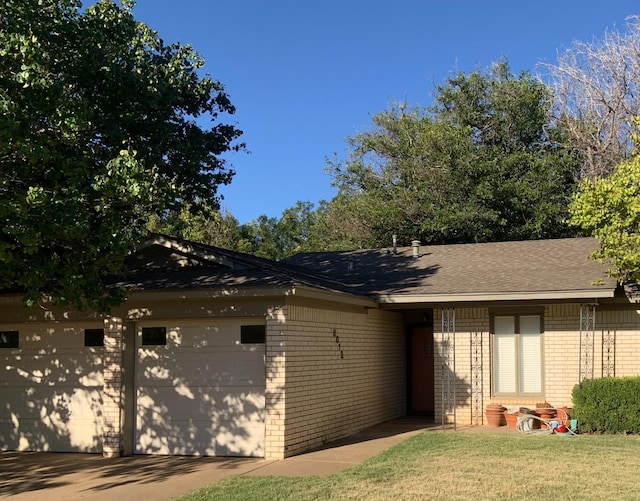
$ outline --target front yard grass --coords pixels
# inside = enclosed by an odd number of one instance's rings
[[[337,474],[324,477],[293,477],[243,476],[231,477],[181,497],[179,501],[284,500],[419,500],[425,499],[454,500],[508,499],[621,500],[640,499],[640,485],[637,478],[640,473],[640,436],[598,436],[584,435],[573,437],[549,435],[537,436],[464,432],[437,432],[431,431],[411,438],[364,462]]]

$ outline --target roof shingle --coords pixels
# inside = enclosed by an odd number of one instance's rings
[[[587,257],[597,248],[597,240],[589,238],[561,239],[489,243],[422,246],[418,258],[412,258],[412,247],[399,248],[396,254],[389,249],[340,252],[325,252],[300,254],[285,260],[289,263],[304,267],[322,275],[338,279],[365,294],[381,295],[417,295],[494,294],[614,290],[617,283],[607,275],[607,268]]]

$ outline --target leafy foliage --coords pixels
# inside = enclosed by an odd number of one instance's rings
[[[574,387],[572,394],[573,407],[572,416],[578,420],[581,432],[622,433],[640,433],[640,377],[613,378],[609,377],[583,381]]]
[[[328,165],[343,202],[348,198],[350,210],[334,214],[343,222],[356,220],[366,232],[365,245],[388,245],[394,233],[406,242],[416,238],[429,243],[473,242],[558,237],[570,235],[572,231],[564,222],[574,183],[573,175],[579,162],[575,154],[558,146],[557,139],[561,133],[550,124],[551,95],[548,88],[525,72],[515,78],[504,61],[495,65],[489,73],[477,72],[457,75],[438,88],[435,107],[427,110],[394,106],[373,118],[374,129],[347,139],[351,152],[346,161],[334,160]]]
[[[322,239],[323,204],[316,211],[312,203],[299,201],[295,206],[284,210],[280,218],[270,217],[262,215],[254,221],[243,225],[239,228],[242,241],[249,243],[248,252],[261,257],[278,260],[299,252],[323,249],[325,244]]]
[[[218,123],[219,114],[235,112],[221,84],[208,76],[198,76],[204,62],[190,46],[166,45],[152,29],[134,19],[131,11],[133,2],[102,0],[84,10],[76,0],[6,0],[0,13],[0,213],[3,230],[0,234],[0,287],[25,291],[29,305],[49,294],[55,304],[106,309],[123,298],[120,292],[104,289],[109,276],[119,270],[125,255],[139,239],[150,214],[187,203],[217,205],[217,185],[229,183],[233,174],[219,155],[244,146],[234,143],[241,133],[234,126]],[[210,121],[210,127],[198,125]]]
[[[599,248],[592,256],[602,262],[611,263],[611,275],[624,282],[637,282],[640,278],[640,156],[634,156],[631,160],[624,162],[608,177],[593,181],[587,178],[582,182],[570,208],[571,214],[570,223],[582,229],[597,238],[599,242]]]
[[[241,237],[239,221],[229,213],[207,206],[202,207],[195,213],[189,204],[176,211],[167,211],[161,215],[155,214],[151,216],[147,225],[148,230],[155,233],[161,233],[208,245],[246,252],[250,251],[250,243]]]
[[[208,206],[194,214],[189,206],[183,208],[179,211],[167,211],[160,215],[152,215],[146,228],[152,232],[163,233],[206,244],[252,254],[269,259],[279,260],[299,252],[338,248],[339,240],[334,236],[328,236],[326,211],[328,203],[322,201],[318,208],[309,202],[298,202],[295,206],[284,210],[279,218],[262,215],[256,219],[242,225],[230,214]]]

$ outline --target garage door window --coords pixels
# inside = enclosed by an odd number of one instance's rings
[[[262,325],[241,325],[241,344],[264,344],[266,339],[266,326]]]
[[[0,348],[19,348],[19,331],[0,331]]]
[[[142,329],[142,345],[167,345],[166,327],[146,327]]]
[[[85,347],[104,347],[104,329],[85,329],[84,332],[85,339],[84,342]]]

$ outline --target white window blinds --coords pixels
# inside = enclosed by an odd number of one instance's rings
[[[516,393],[516,355],[515,332],[515,319],[511,316],[502,316],[494,318],[495,326],[495,378],[495,391],[498,393]]]
[[[519,337],[520,341],[520,393],[542,393],[542,385],[541,376],[542,372],[540,322],[540,317],[536,315],[520,316],[520,333]]]
[[[542,354],[541,331],[541,317],[537,315],[511,315],[507,316],[494,316],[494,392],[506,394],[538,394],[542,392]]]

